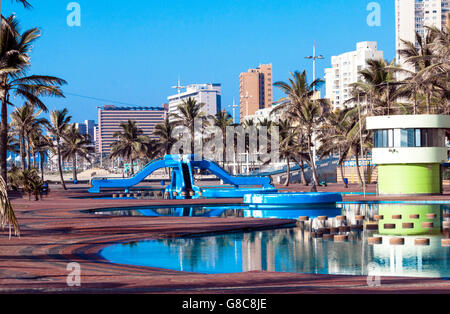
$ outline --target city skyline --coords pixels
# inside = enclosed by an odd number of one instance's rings
[[[157,107],[166,102],[167,96],[173,94],[172,87],[180,76],[183,84],[217,82],[222,84],[222,105],[231,114],[233,99],[239,100],[239,73],[262,64],[272,63],[274,68],[273,82],[286,80],[292,71],[305,69],[312,79],[312,63],[305,56],[311,55],[314,41],[318,52],[326,58],[317,62],[316,76],[324,79],[324,69],[331,66],[331,57],[352,49],[357,41],[377,41],[381,50],[385,51],[385,59],[392,59],[395,55],[395,5],[389,0],[378,1],[381,8],[381,26],[370,26],[367,22],[369,1],[348,1],[344,5],[331,1],[263,1],[250,1],[243,3],[239,1],[211,2],[205,7],[205,1],[197,0],[187,5],[181,0],[164,5],[151,0],[144,5],[140,2],[138,12],[134,0],[117,6],[106,1],[78,1],[81,8],[81,27],[66,26],[67,2],[50,0],[29,11],[8,3],[2,4],[4,16],[16,11],[20,17],[24,29],[38,25],[42,30],[42,36],[32,55],[33,64],[32,73],[53,73],[67,80],[70,84],[63,88],[67,98],[62,100],[46,99],[49,110],[70,107],[74,122],[96,118],[97,107],[110,104]],[[274,88],[274,101],[281,97],[281,92]],[[74,95],[81,95],[91,98],[82,98]],[[101,99],[112,100],[116,102],[101,101]],[[317,21],[329,21],[322,24]]]

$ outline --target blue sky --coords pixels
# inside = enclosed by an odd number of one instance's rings
[[[134,105],[158,106],[167,101],[167,96],[175,93],[171,86],[176,85],[179,75],[183,84],[214,82],[222,84],[222,103],[231,106],[234,97],[239,103],[239,73],[263,63],[273,63],[274,81],[287,80],[290,71],[306,69],[312,78],[312,62],[303,58],[312,54],[312,44],[316,42],[318,54],[324,55],[325,60],[317,62],[317,76],[323,77],[325,68],[330,66],[331,56],[355,49],[358,41],[377,41],[379,49],[384,51],[386,60],[395,56],[395,9],[393,0],[376,0],[381,7],[381,27],[371,27],[365,22],[369,13],[366,9],[371,0],[176,0],[169,1],[153,0],[112,1],[108,0],[77,0],[81,7],[81,27],[71,27],[67,26],[67,5],[72,1],[60,0],[30,1],[34,7],[31,11],[9,1],[2,1],[3,16],[15,12],[20,20],[23,28],[39,27],[42,31],[42,36],[35,45],[32,55],[32,67],[30,73],[59,76],[70,83],[63,88],[67,95],[67,99],[45,99],[50,110],[68,107],[75,121],[90,119],[97,120],[97,107],[109,102],[71,96],[75,94],[116,101]],[[275,98],[281,97],[281,93],[275,90]],[[21,99],[14,99],[17,104],[21,104]]]

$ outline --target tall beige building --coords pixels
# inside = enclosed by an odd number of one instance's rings
[[[241,121],[245,121],[245,117],[254,115],[258,110],[271,107],[273,103],[272,64],[264,64],[255,69],[249,69],[248,72],[244,72],[240,74],[240,113]]]

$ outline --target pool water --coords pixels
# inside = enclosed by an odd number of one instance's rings
[[[263,218],[296,219],[300,216],[305,216],[315,217],[323,215],[334,217],[341,214],[342,210],[341,206],[325,206],[305,207],[301,208],[297,207],[293,207],[290,209],[273,207],[275,208],[261,210],[259,209],[250,209],[248,205],[237,205],[209,205],[185,206],[169,207],[153,206],[141,207],[119,208],[115,208],[104,210],[98,210],[91,212],[97,215],[130,216],[155,217],[162,216],[191,217],[240,217]]]
[[[436,277],[450,277],[450,249],[440,246],[440,236],[430,236],[431,243],[430,247],[416,247],[407,242],[404,246],[368,245],[365,236],[361,234],[354,234],[350,241],[339,243],[327,240],[310,238],[309,232],[296,228],[240,233],[178,239],[171,239],[144,241],[128,244],[113,245],[102,250],[101,255],[112,262],[117,263],[146,266],[200,273],[232,273],[261,270],[268,271],[303,273],[351,275],[368,275],[370,270],[372,275],[389,276]]]
[[[441,239],[449,236],[448,229],[443,229],[443,222],[448,220],[449,206],[445,205],[371,204],[372,203],[350,204],[344,203],[333,209],[293,209],[291,216],[311,216],[309,222],[290,228],[250,232],[243,232],[195,237],[140,241],[124,244],[116,244],[105,248],[99,253],[107,260],[116,263],[145,266],[199,273],[231,273],[257,270],[302,273],[352,275],[402,276],[413,277],[450,277],[450,248],[442,246]],[[419,220],[418,227],[406,230],[400,229],[382,229],[383,221],[380,219],[380,230],[374,231],[354,227],[349,232],[340,232],[349,236],[349,241],[339,242],[314,237],[314,232],[323,227],[324,222],[316,219],[326,212],[329,218],[326,227],[335,227],[339,224],[350,226],[365,223],[355,220],[358,214],[364,216],[365,222],[373,219],[375,215],[383,214],[387,223],[392,213],[402,213],[404,217],[397,222],[402,226],[404,221],[409,222],[411,213],[421,212],[424,218]],[[223,210],[248,217],[269,216],[277,218],[286,218],[286,211],[269,210],[262,214],[257,211],[247,211],[244,206],[224,206]],[[404,245],[391,245],[388,239],[400,236],[405,239]],[[421,229],[421,220],[434,221],[434,228]],[[372,245],[368,243],[368,237],[382,237],[382,244]],[[426,238],[430,241],[429,245],[421,246],[414,244],[417,238]],[[210,207],[187,208],[200,215],[201,211],[208,211]],[[336,215],[345,215],[347,220],[337,220]],[[165,208],[160,211],[174,210]],[[158,209],[150,209],[154,213]]]

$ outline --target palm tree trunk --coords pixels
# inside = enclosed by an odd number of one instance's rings
[[[133,176],[134,176],[134,165],[133,167],[134,160],[135,159],[131,158],[130,163],[130,175]]]
[[[414,115],[416,114],[417,106],[417,86],[415,86],[414,89]]]
[[[364,186],[364,184],[361,173],[359,163],[359,159],[358,154],[355,154],[356,162],[357,172],[358,176],[361,186]]]
[[[25,141],[23,133],[19,134],[20,149],[21,163],[21,167],[24,172],[26,169],[26,165],[25,148]]]
[[[296,161],[299,166],[301,170],[301,177],[302,183],[306,186],[310,185],[309,184],[308,179],[307,181],[304,167],[304,163],[303,156],[302,158],[301,156],[299,161],[294,155],[295,162]]]
[[[76,154],[75,154],[72,159],[73,175],[73,180],[76,181],[77,181],[77,162],[76,158],[77,158]]]
[[[428,114],[430,114],[430,108],[431,96],[431,92],[427,92],[426,97],[427,115]]]
[[[319,185],[319,181],[315,165],[315,163],[312,152],[312,142],[311,135],[308,135],[308,152],[310,159],[310,165],[312,170],[314,186],[312,187]]]
[[[0,160],[1,176],[7,184],[7,153],[8,131],[8,120],[7,105],[8,97],[7,99],[8,91],[4,89],[3,92],[1,112],[0,135]],[[2,78],[2,85],[5,86],[7,82],[7,75],[5,74]]]
[[[300,166],[302,178],[302,180],[305,186],[308,186],[309,184],[308,180],[307,180],[305,172],[303,159],[301,159]]]
[[[27,164],[27,170],[30,170],[31,168],[31,157],[30,144],[30,140],[28,136],[26,136],[26,148]]]
[[[44,157],[42,153],[39,153],[40,159],[40,163],[41,175],[41,179],[43,183],[44,181]]]
[[[37,154],[33,148],[32,148],[31,152],[32,150],[33,162],[32,167],[35,168],[37,168],[37,163],[36,158],[37,160]]]
[[[344,187],[347,188],[348,188],[348,185],[345,180],[343,169],[343,165],[342,163],[340,164],[339,165],[341,178],[344,184]]]
[[[286,166],[287,178],[285,184],[285,186],[289,186],[290,178],[290,161],[288,156],[286,159]]]
[[[60,141],[58,137],[57,139],[57,147],[58,161],[58,165],[61,182],[62,186],[64,190],[67,190],[64,180],[62,168],[61,150],[60,145]]]

